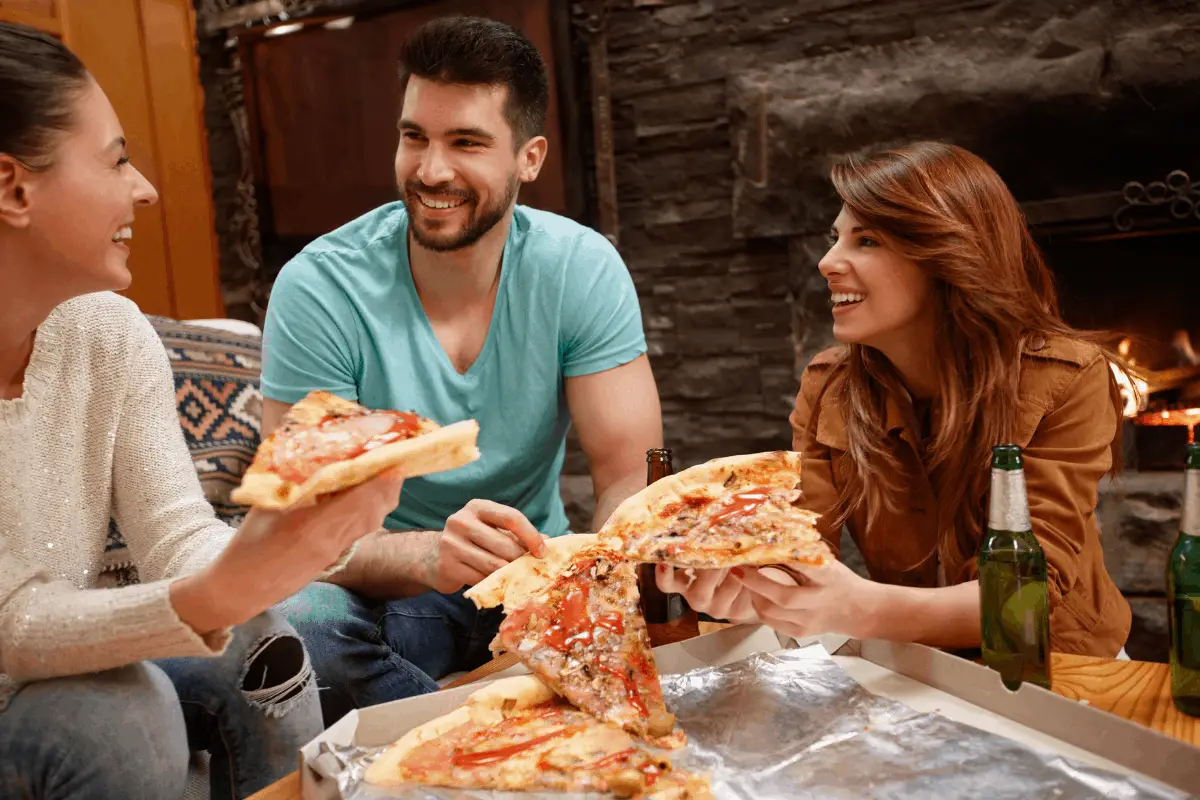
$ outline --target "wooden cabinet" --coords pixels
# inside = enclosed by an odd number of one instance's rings
[[[124,127],[132,161],[159,190],[160,204],[137,213],[130,265],[135,280],[126,294],[146,312],[184,319],[223,316],[213,206],[194,33],[195,21],[190,0],[0,0],[0,20],[28,23],[58,36],[82,59],[108,95]]]
[[[63,28],[60,10],[62,0],[0,0],[0,21],[15,22],[30,25],[52,33],[57,36],[61,36]]]

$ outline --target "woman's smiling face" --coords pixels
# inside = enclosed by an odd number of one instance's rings
[[[819,269],[828,284],[831,295],[834,336],[842,343],[864,345],[887,351],[890,341],[910,335],[932,311],[933,281],[915,262],[891,249],[870,229],[843,207],[830,230],[830,248],[819,263]]]

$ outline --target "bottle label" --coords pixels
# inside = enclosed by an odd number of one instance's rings
[[[988,526],[993,530],[1020,532],[1032,530],[1026,493],[1025,479],[1023,470],[992,469]]]
[[[1185,470],[1184,504],[1181,525],[1181,532],[1193,536],[1200,536],[1200,470],[1190,470]]]

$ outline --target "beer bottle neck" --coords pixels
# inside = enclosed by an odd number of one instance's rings
[[[1192,536],[1200,536],[1200,469],[1186,469],[1185,474],[1185,480],[1181,526],[1182,533]]]
[[[647,486],[673,473],[672,456],[670,451],[665,449],[652,449],[647,452]]]
[[[988,527],[993,530],[1021,532],[1032,530],[1023,469],[1012,469],[992,468]]]

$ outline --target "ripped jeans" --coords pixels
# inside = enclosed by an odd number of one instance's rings
[[[52,679],[25,685],[0,715],[0,797],[36,800],[85,800],[120,797],[129,800],[164,800],[183,796],[191,751],[209,751],[211,799],[244,798],[295,770],[297,749],[322,730],[320,709],[310,663],[292,627],[275,611],[268,611],[236,629],[225,654],[215,658],[180,658],[138,663],[106,672]]]

